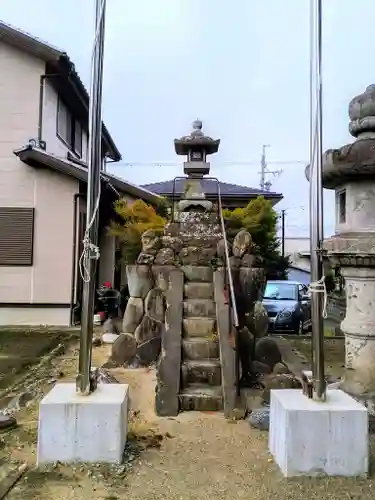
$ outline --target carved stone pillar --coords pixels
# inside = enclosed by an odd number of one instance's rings
[[[375,393],[375,269],[364,267],[342,267],[341,272],[345,279],[346,287],[347,308],[345,318],[341,324],[341,328],[345,335],[345,358],[346,372],[341,387],[347,392],[355,396],[366,396],[373,397]]]

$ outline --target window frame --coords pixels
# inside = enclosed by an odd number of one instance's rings
[[[82,158],[83,150],[83,129],[82,124],[78,120],[74,120],[74,129],[72,133],[72,136],[74,133],[74,145],[73,143],[74,152],[80,157],[78,158]],[[80,129],[79,142],[79,146],[77,149],[77,130]]]
[[[31,217],[31,221],[28,226],[29,232],[29,255],[28,259],[20,257],[18,262],[16,261],[10,262],[5,259],[2,260],[1,254],[6,255],[6,243],[9,243],[9,234],[1,235],[1,226],[0,229],[0,267],[33,267],[35,232],[35,207],[14,207],[0,206],[0,220],[4,213],[9,212],[9,214],[18,212],[18,216],[21,217],[21,213],[24,212],[25,216],[28,211],[28,217]],[[14,234],[20,235],[18,243],[19,248],[24,248],[25,244],[25,239],[26,233],[18,233],[20,232]],[[18,219],[18,224],[13,225],[17,231],[21,227],[25,229],[25,223],[22,223],[22,219]],[[10,248],[17,246],[17,242],[13,242],[10,244]],[[9,216],[10,224],[17,222]],[[1,242],[5,242],[2,248]]]
[[[79,158],[83,158],[83,127],[81,122],[74,117],[69,108],[60,96],[58,94],[57,104],[56,127],[56,135],[64,144],[69,150],[73,154]],[[64,106],[66,114],[65,118],[67,123],[66,124],[66,128],[69,129],[68,132],[69,137],[64,137],[62,132],[64,132],[60,130],[60,111]],[[79,145],[77,143],[77,131],[79,127],[80,129]]]

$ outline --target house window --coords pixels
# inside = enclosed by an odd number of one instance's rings
[[[63,103],[59,97],[58,101],[57,122],[57,134],[65,143],[71,147],[72,137],[72,117],[68,109],[64,103]]]
[[[73,144],[75,152],[81,157],[82,157],[82,127],[81,123],[76,120],[74,126],[74,144]]]
[[[68,108],[60,98],[58,98],[57,121],[57,134],[60,139],[68,146],[70,150],[74,152],[80,157],[82,157],[82,127],[81,123],[74,118],[70,112]]]
[[[5,266],[32,266],[33,262],[33,243],[34,221],[34,208],[29,208],[0,207],[0,265]]]
[[[346,221],[346,190],[342,190],[344,191],[340,191],[337,195],[337,200],[338,220],[339,224],[344,224]]]

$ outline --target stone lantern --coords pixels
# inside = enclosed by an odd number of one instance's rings
[[[345,375],[340,387],[345,391],[362,401],[369,402],[375,397],[375,85],[371,85],[363,93],[352,100],[349,105],[349,131],[356,139],[353,143],[334,150],[328,150],[324,153],[322,179],[324,188],[336,190],[336,234],[323,243],[331,265],[340,266],[342,276],[345,278],[346,300],[347,306],[345,318],[341,324],[341,329],[345,335],[346,365]]]
[[[187,156],[187,161],[184,162],[184,173],[189,177],[185,187],[184,199],[179,202],[179,211],[199,210],[209,211],[212,207],[212,203],[206,199],[201,183],[201,179],[210,172],[210,164],[207,160],[207,156],[218,152],[220,141],[204,135],[202,131],[202,123],[199,119],[193,122],[193,130],[190,135],[182,137],[174,140],[176,155]]]

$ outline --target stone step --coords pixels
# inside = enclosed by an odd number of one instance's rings
[[[196,338],[183,339],[182,344],[182,354],[184,360],[215,359],[219,359],[219,344],[217,340],[211,340],[206,338],[194,337]]]
[[[182,387],[187,387],[191,384],[197,383],[200,384],[205,384],[211,386],[221,386],[221,367],[219,359],[207,359],[205,360],[191,360],[183,362],[181,368],[181,377]]]
[[[212,299],[214,294],[213,284],[204,282],[195,282],[191,281],[184,284],[184,297],[188,299],[194,298],[197,299]]]
[[[215,333],[216,321],[212,318],[207,318],[197,317],[195,318],[183,318],[183,332],[186,337],[212,337]]]
[[[216,309],[215,302],[211,299],[203,299],[196,298],[192,299],[185,299],[183,303],[183,314],[185,318],[195,317],[212,318],[216,318]]]
[[[192,385],[183,390],[179,395],[180,409],[182,411],[218,411],[222,410],[223,404],[222,387],[210,387],[198,384],[192,384]]]
[[[200,282],[204,282],[213,283],[213,271],[212,266],[202,266],[184,265],[186,266],[181,266],[184,276],[187,281]]]

